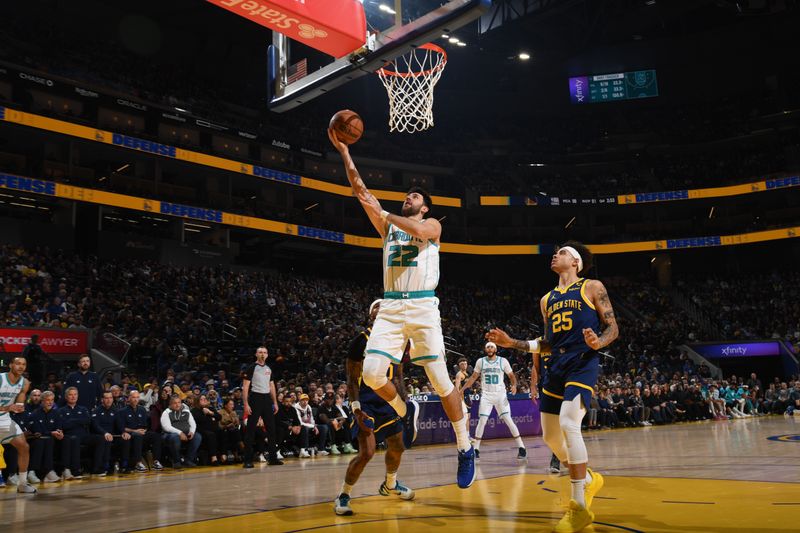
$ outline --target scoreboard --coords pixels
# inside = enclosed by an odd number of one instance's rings
[[[618,101],[659,96],[655,69],[639,71],[575,77],[569,78],[570,95],[572,103],[577,104]]]

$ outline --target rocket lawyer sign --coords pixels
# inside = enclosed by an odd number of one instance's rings
[[[216,5],[311,47],[338,58],[342,57],[363,46],[366,41],[366,19],[362,3],[357,0],[207,0]]]
[[[13,354],[22,354],[32,335],[39,335],[39,344],[47,355],[77,355],[89,353],[89,329],[26,328],[0,327],[0,340],[2,344],[0,348],[0,353]]]

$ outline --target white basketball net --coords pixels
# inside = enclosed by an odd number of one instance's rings
[[[389,100],[389,123],[390,131],[414,133],[426,130],[434,125],[433,109],[434,95],[434,88],[441,76],[447,62],[446,52],[442,48],[429,43],[416,48],[387,65],[393,69],[382,68],[377,71],[382,82],[387,91]]]

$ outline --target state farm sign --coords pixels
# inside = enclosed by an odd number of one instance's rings
[[[362,3],[356,0],[207,0],[212,3],[245,18],[337,58],[345,56],[364,45],[366,41],[366,20]]]
[[[84,329],[60,329],[38,328],[16,328],[0,327],[0,340],[3,344],[0,351],[10,354],[21,354],[30,341],[30,337],[35,334],[39,335],[39,344],[45,353],[55,355],[80,355],[89,351],[89,331]]]

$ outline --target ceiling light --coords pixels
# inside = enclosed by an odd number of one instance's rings
[[[396,14],[395,10],[384,4],[381,4],[379,7],[380,10],[390,14]]]
[[[449,39],[450,37],[450,36],[446,34],[443,34],[440,36],[444,39]]]
[[[458,42],[457,45],[463,47],[467,45],[467,43],[463,42]]]
[[[455,44],[459,42],[459,39],[456,37],[451,37],[450,39],[449,37],[449,42],[453,44]]]
[[[520,52],[518,56],[519,59],[525,61],[530,59],[530,54],[526,52]]]

